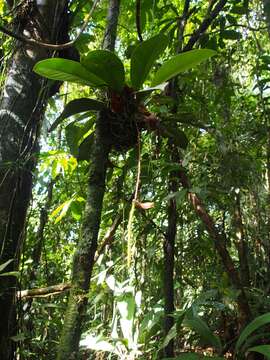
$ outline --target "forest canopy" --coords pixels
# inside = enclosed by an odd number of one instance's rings
[[[270,91],[270,0],[93,0],[0,0],[1,77],[0,124],[0,360],[148,359],[219,360],[270,359]]]

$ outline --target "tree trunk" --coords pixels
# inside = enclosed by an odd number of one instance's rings
[[[234,221],[235,225],[236,235],[235,233],[237,252],[238,250],[238,255],[240,267],[240,276],[243,286],[248,287],[250,283],[250,274],[248,260],[248,248],[246,240],[244,235],[244,227],[242,219],[241,205],[240,200],[240,194],[238,191],[235,195]]]
[[[26,214],[31,195],[32,183],[32,177],[38,145],[39,130],[49,94],[45,81],[31,71],[36,62],[49,56],[49,52],[41,48],[16,43],[14,52],[8,68],[5,84],[0,103],[0,264],[12,259],[13,261],[4,271],[17,271],[24,234]],[[14,21],[17,25],[16,31],[43,41],[56,41],[60,32],[62,37],[65,31],[67,16],[67,0],[38,0],[36,4],[26,1],[21,4],[21,11]],[[10,337],[16,334],[15,313],[15,296],[16,284],[15,277],[2,277],[0,287],[0,307],[1,311],[0,334],[0,360],[14,359],[14,349]]]
[[[106,174],[108,163],[108,158],[111,146],[106,136],[106,120],[107,112],[101,112],[97,117],[95,136],[95,140],[92,148],[90,162],[90,168],[87,197],[83,224],[79,243],[73,259],[72,284],[59,347],[57,360],[70,360],[78,358],[79,345],[88,301],[88,294],[95,256],[97,250],[98,242],[97,242],[101,218],[103,200],[105,189]],[[104,39],[104,46],[106,49],[113,50],[116,36],[118,17],[120,5],[120,0],[111,0],[109,6],[107,22],[107,26]]]
[[[266,209],[267,213],[267,235],[266,239],[267,243],[267,250],[268,269],[267,273],[268,281],[269,283],[270,275],[270,122],[269,111],[268,107],[266,110],[264,103],[264,114],[266,118],[265,120],[267,127],[267,133],[266,156],[266,164],[267,190],[268,192]],[[263,2],[263,6],[264,14],[266,19],[266,23],[269,37],[270,39],[270,0],[264,0]],[[262,101],[264,102],[264,98],[261,94]]]
[[[173,314],[175,309],[174,304],[174,282],[175,240],[177,228],[177,215],[176,202],[175,198],[169,199],[168,212],[168,224],[164,246],[164,285],[163,283],[164,291],[164,329],[165,337],[169,332],[174,325],[174,321]],[[173,338],[164,349],[164,357],[174,357],[174,343]],[[173,193],[177,191],[177,184],[175,180],[175,174],[173,171],[170,175],[169,186],[169,191]],[[176,160],[172,154],[172,161]],[[173,155],[173,148],[172,153]]]
[[[190,191],[190,186],[189,181],[184,171],[180,170],[178,175],[181,183],[183,187],[188,191],[188,198],[195,212],[204,224],[208,233],[213,241],[216,250],[221,259],[222,263],[231,282],[231,283],[239,293],[237,299],[237,303],[239,311],[239,321],[240,327],[244,326],[251,318],[251,312],[249,304],[238,272],[235,266],[232,258],[227,249],[225,240],[224,235],[220,233],[214,222],[214,221],[207,211],[204,205],[199,197],[194,193]]]

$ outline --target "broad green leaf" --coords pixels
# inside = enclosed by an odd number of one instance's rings
[[[219,338],[214,334],[212,332],[209,328],[207,324],[201,318],[197,317],[193,317],[193,318],[184,320],[183,325],[196,332],[200,337],[202,339],[209,345],[212,345],[217,351],[221,351],[222,347],[222,345]]]
[[[160,349],[165,348],[169,343],[169,342],[177,336],[177,332],[176,325],[174,325],[170,330],[166,336]]]
[[[131,67],[130,72],[131,80],[131,84],[134,89],[137,90],[142,86],[148,75],[154,63],[159,57],[165,49],[168,43],[168,38],[164,34],[160,34],[147,40],[138,45],[133,52],[131,58]]]
[[[42,160],[40,169],[41,173],[47,171],[48,169],[51,173],[52,178],[54,179],[60,174],[70,173],[71,174],[77,167],[77,161],[75,157],[70,156],[70,154],[63,151],[58,151],[52,150],[47,152],[40,154],[40,157]]]
[[[2,264],[0,264],[0,274],[12,261],[13,263],[14,259],[9,259],[9,260]]]
[[[85,199],[84,199],[81,197],[77,197],[71,204],[70,208],[72,217],[76,220],[80,220],[81,217],[85,206]]]
[[[106,50],[96,50],[90,52],[86,57],[82,59],[82,63],[85,68],[92,73],[103,80],[107,84],[109,88],[118,92],[121,92],[123,88],[125,80],[125,76],[124,67],[122,62],[113,52]]]
[[[247,351],[250,352],[255,352],[259,353],[263,355],[268,359],[270,360],[270,345],[258,345],[260,346],[256,346],[248,349]]]
[[[63,120],[69,117],[79,113],[91,111],[99,111],[105,108],[107,108],[106,107],[105,103],[99,101],[94,99],[82,98],[78,99],[76,99],[69,102],[65,107],[62,113],[61,114],[52,125],[49,130],[49,131],[53,131]]]
[[[90,157],[91,148],[94,142],[94,136],[95,132],[93,131],[81,142],[79,144],[77,160],[82,161],[84,160],[89,161]]]
[[[180,73],[190,69],[209,58],[215,55],[217,53],[213,50],[207,49],[197,49],[186,52],[182,53],[173,57],[167,61],[160,67],[155,76],[152,82],[152,86],[156,86],[172,78]]]
[[[2,277],[8,276],[12,276],[19,277],[20,276],[20,272],[16,271],[10,271],[12,272],[8,272],[2,273],[0,275]]]
[[[91,136],[93,138],[94,127],[94,123],[91,118],[87,123],[81,124],[74,122],[70,123],[65,129],[65,132],[67,143],[70,149],[71,154],[77,158],[77,160],[89,160],[90,154],[90,145],[89,140]],[[92,144],[92,139],[91,142]]]
[[[41,60],[34,66],[33,71],[40,75],[53,80],[65,81],[72,82],[95,87],[99,87],[105,85],[103,80],[94,74],[90,72],[85,68],[78,62],[70,60],[59,58],[50,58],[52,59]]]
[[[262,326],[267,324],[270,323],[270,312],[269,312],[254,319],[251,323],[247,325],[241,333],[241,334],[236,344],[235,350],[237,352],[246,340],[250,334]]]
[[[146,99],[150,96],[153,91],[164,91],[165,88],[167,84],[165,83],[161,84],[158,84],[160,85],[154,87],[148,88],[135,92],[136,98],[138,102],[140,102]]]
[[[66,201],[59,206],[50,214],[50,218],[56,218],[54,222],[55,224],[62,220],[62,219],[66,214],[70,206],[74,199],[73,196],[72,198]]]

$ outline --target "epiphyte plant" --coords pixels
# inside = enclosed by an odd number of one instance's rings
[[[38,74],[53,80],[72,82],[92,87],[106,90],[107,102],[99,101],[95,99],[85,98],[76,99],[68,103],[59,117],[52,125],[51,131],[63,120],[68,117],[83,112],[99,111],[106,113],[103,117],[107,122],[108,133],[103,135],[108,137],[112,147],[117,150],[127,149],[134,146],[137,142],[139,130],[146,128],[154,130],[159,126],[159,120],[145,108],[143,101],[155,90],[160,89],[166,82],[180,73],[190,69],[217,53],[211,49],[197,49],[182,53],[172,57],[161,65],[153,77],[149,88],[141,89],[156,61],[164,52],[168,44],[168,39],[166,35],[161,33],[141,43],[136,47],[131,55],[130,74],[130,81],[126,82],[126,76],[123,63],[115,53],[107,50],[97,50],[91,51],[79,62],[58,58],[53,58],[40,61],[34,66],[34,71]],[[187,140],[183,133],[179,145],[184,149],[187,145]],[[87,159],[88,154],[81,153],[78,159]],[[162,130],[163,135],[170,138],[170,134],[166,134],[166,129]],[[88,139],[84,138],[84,142],[90,140],[91,134]],[[89,125],[87,125],[85,132],[89,131]]]

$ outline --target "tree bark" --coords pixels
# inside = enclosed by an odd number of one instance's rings
[[[173,314],[175,309],[174,304],[174,273],[175,251],[175,240],[177,229],[177,215],[176,202],[175,198],[169,199],[168,212],[168,225],[164,245],[164,278],[163,282],[164,294],[164,327],[165,337],[169,332],[174,325],[174,321]],[[164,357],[174,357],[174,343],[173,338],[164,349]],[[170,173],[169,187],[169,191],[173,193],[177,191],[177,184],[175,180],[175,172]],[[175,161],[173,154],[173,148],[172,151],[172,161]]]
[[[26,214],[31,195],[32,183],[32,172],[35,166],[35,155],[38,151],[38,144],[39,132],[45,108],[49,95],[45,80],[32,72],[32,68],[36,62],[51,55],[45,50],[37,47],[25,46],[17,41],[8,69],[5,83],[0,102],[0,264],[12,258],[14,260],[5,271],[12,271],[17,270],[20,257],[20,252],[24,238]],[[69,36],[63,27],[67,18],[67,0],[38,0],[36,4],[27,1],[20,6],[24,8],[13,22],[20,32],[41,40],[57,41],[60,31],[62,36]],[[16,288],[16,282],[15,277],[2,277],[0,287],[0,307],[1,311],[0,334],[0,359],[9,360],[14,358],[14,349],[10,337],[16,334],[15,312]]]
[[[235,195],[234,221],[235,225],[235,232],[236,230],[235,238],[239,261],[240,269],[240,276],[243,286],[248,287],[250,284],[250,275],[248,259],[248,248],[247,243],[245,238],[244,227],[242,219],[241,205],[240,200],[240,192],[237,192]]]
[[[70,360],[78,358],[79,346],[88,300],[88,294],[93,267],[98,244],[98,236],[100,225],[103,201],[105,190],[106,174],[108,163],[108,158],[111,146],[109,140],[106,136],[106,119],[107,114],[105,110],[97,116],[95,139],[92,149],[90,161],[90,169],[88,185],[88,190],[82,230],[79,243],[73,259],[73,265],[70,294],[58,351],[57,360]],[[103,47],[112,51],[114,48],[117,30],[118,17],[120,5],[120,0],[111,0],[109,4],[107,23],[107,27],[105,33]]]
[[[225,240],[224,235],[220,233],[214,222],[214,221],[207,211],[203,203],[196,193],[190,192],[190,185],[187,176],[183,170],[181,170],[178,175],[181,183],[183,187],[188,191],[188,198],[195,212],[204,224],[208,233],[213,241],[216,250],[221,259],[222,263],[231,282],[235,289],[239,291],[239,294],[237,298],[237,302],[239,311],[239,323],[241,327],[248,323],[251,318],[251,312],[250,308],[239,274],[229,253],[227,249]]]
[[[264,100],[262,95],[261,93],[261,97],[263,104],[264,110],[264,114],[266,118],[265,120],[267,127],[267,132],[266,155],[266,164],[267,190],[268,192],[266,208],[267,214],[267,224],[266,222],[267,230],[267,236],[266,238],[267,246],[266,252],[267,250],[268,267],[267,276],[269,282],[270,276],[270,121],[269,110],[265,108],[265,105]],[[263,6],[264,14],[266,21],[267,28],[269,39],[270,37],[270,0],[263,0]]]

